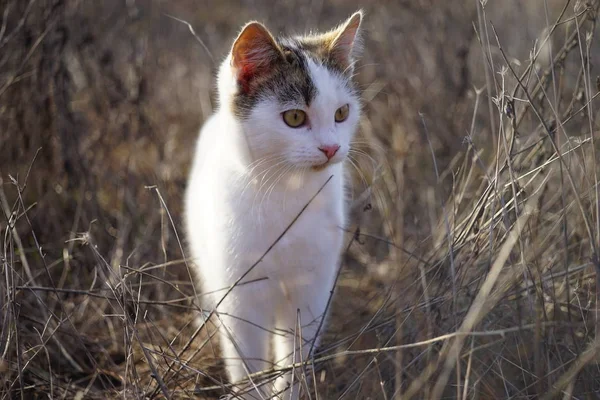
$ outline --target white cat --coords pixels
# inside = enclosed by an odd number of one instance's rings
[[[300,37],[274,38],[264,26],[256,22],[247,23],[238,36],[218,75],[219,109],[206,122],[200,134],[185,200],[187,233],[204,309],[215,312],[220,322],[220,342],[230,382],[239,384],[235,395],[240,398],[298,398],[298,384],[290,391],[292,372],[283,374],[273,382],[257,387],[259,380],[240,384],[249,373],[287,366],[306,359],[324,315],[339,263],[346,217],[344,178],[344,162],[360,117],[359,95],[352,79],[362,12],[358,11],[338,28],[326,33]],[[277,241],[291,223],[290,229]],[[244,275],[243,280],[228,291]]]

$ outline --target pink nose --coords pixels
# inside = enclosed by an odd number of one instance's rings
[[[339,145],[327,145],[319,147],[319,150],[325,154],[328,160],[329,160],[336,154],[340,147]]]

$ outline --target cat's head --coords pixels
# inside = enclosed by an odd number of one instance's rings
[[[317,170],[341,161],[346,157],[360,117],[359,95],[352,80],[356,54],[359,47],[359,30],[363,14],[360,10],[338,27],[326,33],[292,37],[275,37],[259,22],[251,22],[243,27],[219,73],[219,92],[221,107],[227,107],[242,126],[253,156],[256,160],[262,159],[297,167],[308,167]]]

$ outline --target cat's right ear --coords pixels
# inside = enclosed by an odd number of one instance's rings
[[[276,43],[273,37],[263,25],[257,22],[250,22],[244,26],[241,32],[235,41],[231,51],[231,65],[234,70],[239,84],[243,91],[248,91],[251,87],[251,83],[256,77],[267,74],[277,61],[284,56]]]
[[[350,18],[334,31],[329,34],[334,36],[334,38],[330,44],[329,51],[329,57],[346,72],[353,73],[353,67],[355,56],[360,46],[360,36],[359,31],[363,17],[363,12],[360,10],[353,14]]]

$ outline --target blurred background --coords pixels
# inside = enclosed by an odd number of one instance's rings
[[[600,46],[596,41],[598,1],[538,0],[398,0],[394,1],[308,0],[265,1],[253,0],[0,0],[0,261],[0,392],[3,398],[110,398],[216,398],[226,392],[216,342],[208,328],[197,332],[190,324],[195,313],[182,224],[182,200],[193,149],[200,126],[216,107],[214,76],[241,26],[252,19],[265,23],[274,34],[330,29],[361,7],[364,11],[364,51],[356,71],[364,105],[352,185],[352,240],[346,253],[324,342],[317,356],[310,398],[404,399],[409,398],[572,398],[596,398],[599,387],[596,292],[599,239],[597,160]]]

